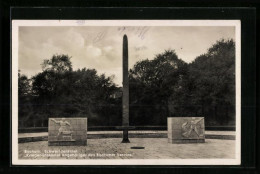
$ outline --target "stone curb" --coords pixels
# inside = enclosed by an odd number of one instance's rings
[[[167,138],[167,133],[129,133],[129,138]],[[18,143],[34,142],[39,141],[48,141],[48,136],[39,136],[35,137],[19,137],[18,139]],[[110,138],[122,138],[122,134],[116,134],[110,133],[112,134],[89,134],[87,135],[87,139],[93,139]],[[209,134],[205,134],[205,138],[208,139],[213,139],[230,140],[236,140],[235,135],[223,135]]]

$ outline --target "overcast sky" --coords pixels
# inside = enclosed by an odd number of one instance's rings
[[[123,35],[127,34],[128,38],[129,56],[129,68],[132,68],[137,61],[145,59],[153,59],[155,55],[163,52],[168,49],[173,49],[177,52],[178,57],[188,63],[192,62],[197,56],[207,52],[207,49],[218,40],[222,38],[227,39],[235,39],[235,27],[218,27],[214,26],[206,27],[179,27],[175,26],[167,27],[114,27],[91,27],[87,26],[63,27],[53,27],[19,27],[19,68],[22,74],[26,74],[29,78],[37,73],[42,71],[41,66],[44,59],[50,59],[53,54],[68,54],[71,58],[73,70],[84,68],[95,68],[99,74],[104,73],[108,76],[115,74],[114,81],[118,86],[122,86],[122,47]]]

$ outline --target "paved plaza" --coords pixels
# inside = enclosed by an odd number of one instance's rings
[[[131,143],[121,143],[122,138],[101,138],[99,139],[87,139],[87,146],[48,146],[48,141],[42,141],[22,143],[18,144],[19,155],[19,159],[193,159],[197,159],[195,158],[204,159],[216,158],[225,159],[235,159],[235,140],[213,139],[206,139],[206,143],[190,144],[169,144],[167,138],[130,138]],[[144,147],[144,149],[131,149],[131,147]]]

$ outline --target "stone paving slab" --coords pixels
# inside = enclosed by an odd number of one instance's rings
[[[167,142],[167,138],[130,138],[131,143],[121,143],[122,138],[107,138],[105,139],[88,139],[88,146],[48,146],[47,141],[32,142],[26,143],[22,143],[18,144],[19,156],[18,154],[19,159],[208,159],[212,158],[227,159],[231,159],[235,158],[235,140],[206,139],[206,143],[196,144],[171,144]],[[141,146],[145,149],[130,149],[134,146]]]

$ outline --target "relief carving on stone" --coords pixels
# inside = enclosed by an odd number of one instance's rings
[[[55,120],[56,119],[51,119],[51,121],[55,122],[55,123],[60,125],[60,128],[57,130],[59,131],[57,135],[57,137],[61,137],[62,140],[71,141],[73,141],[72,137],[72,133],[73,133],[71,124],[67,121],[65,121],[65,118],[63,118],[59,121]]]
[[[182,136],[186,138],[203,138],[203,132],[201,132],[201,124],[200,122],[204,119],[203,118],[196,120],[197,119],[193,119],[182,124]]]

